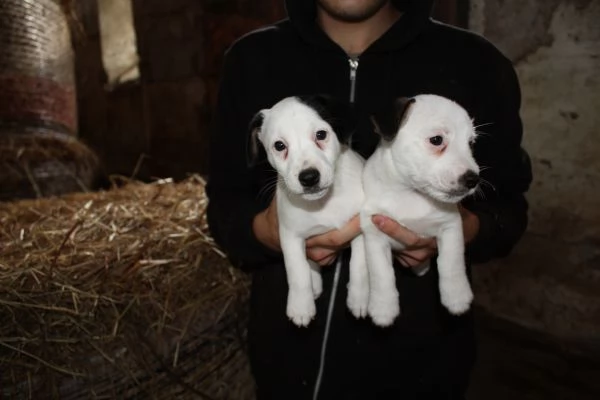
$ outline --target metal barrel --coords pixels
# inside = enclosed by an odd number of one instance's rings
[[[73,54],[68,21],[58,0],[1,0],[0,8],[0,129],[13,131],[18,125],[38,126],[73,135],[77,132],[77,113]]]
[[[77,139],[77,97],[75,79],[74,54],[68,17],[60,0],[0,0],[0,200],[29,197],[41,197],[92,188],[98,166],[97,156]]]

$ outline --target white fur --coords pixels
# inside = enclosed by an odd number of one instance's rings
[[[316,111],[293,96],[282,100],[269,109],[262,110],[263,122],[257,137],[266,149],[268,160],[278,173],[276,193],[280,237],[289,287],[287,306],[287,315],[297,326],[306,326],[316,314],[315,300],[323,290],[319,266],[306,258],[305,238],[343,227],[354,216],[358,214],[364,198],[361,179],[364,159],[347,147],[340,144],[330,125],[320,117]],[[360,235],[351,242],[352,253],[347,305],[356,317],[366,317],[368,296],[368,282],[363,237]],[[303,188],[299,178],[301,172],[311,168],[318,170],[321,177],[319,184],[312,188]],[[316,134],[320,130],[327,132],[326,140],[317,140]],[[275,142],[282,142],[286,147],[285,151],[278,151],[275,147]]]
[[[382,140],[375,152],[366,162],[363,178],[366,200],[361,212],[361,225],[365,239],[367,262],[370,280],[370,293],[368,313],[376,324],[382,326],[391,325],[400,312],[399,299],[392,262],[392,250],[402,250],[404,246],[385,235],[373,223],[371,218],[375,213],[388,216],[423,237],[436,237],[439,253],[438,257],[439,283],[442,304],[453,314],[464,313],[470,306],[473,295],[466,273],[462,221],[456,203],[466,196],[473,193],[475,188],[467,189],[458,179],[469,170],[479,174],[479,169],[471,153],[469,144],[475,139],[475,132],[471,119],[463,108],[448,99],[434,95],[418,95],[409,109],[395,137],[391,140]],[[429,140],[436,136],[442,136],[446,146],[442,154]]]

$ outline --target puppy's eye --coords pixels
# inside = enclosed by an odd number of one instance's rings
[[[327,131],[323,130],[320,130],[316,132],[316,139],[319,140],[325,140],[327,137]]]
[[[441,146],[443,143],[443,137],[439,135],[435,136],[434,136],[429,139],[430,143],[435,146]]]
[[[281,141],[276,141],[274,144],[274,149],[279,152],[284,151],[286,149],[286,145]]]

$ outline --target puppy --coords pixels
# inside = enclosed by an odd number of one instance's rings
[[[474,142],[476,135],[472,122],[465,110],[455,102],[441,96],[424,94],[411,98],[402,98],[397,101],[393,112],[384,118],[375,116],[374,121],[382,138],[374,154],[367,160],[364,171],[363,182],[366,198],[361,213],[361,226],[364,236],[370,285],[368,312],[375,324],[382,326],[391,325],[400,312],[399,299],[392,261],[392,250],[403,250],[403,245],[389,238],[374,225],[371,218],[375,214],[381,214],[389,217],[421,236],[437,238],[438,251],[439,288],[442,304],[453,314],[460,314],[469,309],[473,295],[466,273],[462,224],[457,204],[463,198],[474,193],[479,181],[479,168],[471,153],[470,145]]]
[[[269,109],[263,109],[256,114],[251,123],[252,136],[263,145],[269,162],[277,172],[278,178],[275,194],[279,221],[279,233],[289,287],[287,303],[287,315],[297,326],[307,326],[316,313],[315,300],[322,292],[322,282],[318,264],[306,259],[305,238],[340,228],[359,212],[364,199],[361,176],[365,160],[345,144],[349,139],[352,127],[344,125],[349,122],[348,115],[341,105],[324,96],[285,97]],[[368,282],[363,237],[360,235],[351,242],[350,279],[348,289],[347,305],[356,317],[366,316],[368,296]]]

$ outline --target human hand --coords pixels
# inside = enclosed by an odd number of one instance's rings
[[[374,215],[372,218],[373,223],[384,233],[405,246],[404,250],[393,253],[402,266],[409,267],[416,267],[423,264],[436,254],[437,250],[437,243],[435,238],[425,238],[421,237],[392,219],[381,215]]]
[[[437,243],[435,238],[425,238],[421,237],[392,219],[381,215],[374,215],[372,218],[373,223],[384,233],[406,246],[404,250],[395,253],[394,255],[403,266],[413,268],[423,264],[436,254],[437,250]],[[473,240],[476,236],[479,230],[479,218],[473,213],[459,204],[458,207],[462,218],[464,239],[466,244]]]
[[[458,208],[461,215],[462,220],[463,224],[463,236],[464,234],[465,245],[473,241],[479,232],[479,219],[477,215],[465,208],[462,204],[458,204]]]
[[[277,204],[275,196],[268,207],[264,210],[256,215],[253,220],[253,225],[252,227],[255,235],[258,240],[267,247],[276,251],[281,251],[279,233],[279,229],[277,209]]]
[[[306,240],[306,247],[307,257],[322,266],[330,265],[336,258],[339,251],[348,247],[353,239],[361,233],[360,222],[359,215],[354,217],[345,225],[342,228],[311,237]]]

